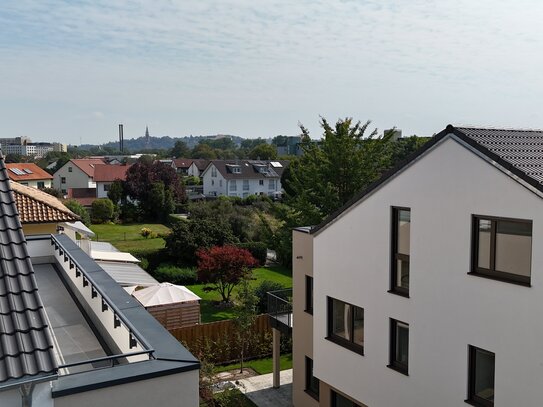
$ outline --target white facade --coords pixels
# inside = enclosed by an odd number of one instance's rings
[[[314,375],[327,384],[363,404],[373,407],[419,407],[423,406],[458,407],[466,405],[468,376],[468,346],[472,345],[495,353],[495,406],[540,407],[543,399],[543,325],[538,323],[543,305],[543,249],[543,199],[453,139],[445,138],[442,142],[353,206],[313,236],[314,309],[313,314],[313,343]],[[472,218],[473,214],[532,220],[531,287],[470,275]],[[409,298],[390,293],[391,210],[393,206],[411,208]],[[364,308],[364,356],[356,353],[327,339],[327,296]],[[409,323],[409,367],[407,376],[388,367],[390,318]],[[328,405],[330,396],[321,394],[321,405]]]
[[[61,190],[65,195],[69,188],[96,188],[96,184],[93,179],[72,162],[68,161],[65,165],[55,172],[53,182],[54,188]]]
[[[42,180],[36,179],[32,179],[34,180],[20,181],[16,181],[23,185],[35,188],[51,188],[52,184],[52,180],[50,179],[40,179]]]
[[[106,182],[99,181],[101,182],[96,182],[96,194],[97,198],[107,198],[109,189],[113,181],[104,181]]]
[[[274,195],[282,191],[280,177],[264,177],[256,179],[252,178],[226,179],[217,169],[212,162],[203,173],[202,177],[203,185],[203,193],[207,196],[235,196],[244,198],[250,195]]]

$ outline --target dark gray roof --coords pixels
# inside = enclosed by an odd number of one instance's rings
[[[441,141],[448,136],[454,135],[481,154],[513,174],[519,179],[543,193],[543,130],[498,129],[494,128],[460,127],[448,125],[444,130],[434,136],[420,148],[395,167],[387,172],[378,180],[357,194],[353,198],[318,225],[311,228],[311,234],[318,233],[361,199],[375,190]]]
[[[280,178],[283,172],[289,165],[289,161],[285,160],[213,160],[209,163],[214,165],[222,176],[226,179],[251,179]],[[240,172],[238,173],[233,172],[234,167],[240,167]],[[261,172],[257,169],[260,167],[266,168],[266,172]]]
[[[543,130],[525,130],[505,129],[483,128],[461,127],[454,127],[457,131],[472,139],[477,143],[495,154],[505,161],[511,164],[539,183],[543,183]]]
[[[0,152],[0,388],[17,383],[34,379],[38,380],[45,376],[56,375],[57,365],[53,350],[49,329],[42,302],[39,296],[32,265],[27,251],[25,238],[23,234],[13,194],[10,187],[9,180],[3,158]]]

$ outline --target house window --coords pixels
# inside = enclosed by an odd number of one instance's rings
[[[68,172],[70,172],[70,174],[73,170],[73,169],[70,165],[68,168]]]
[[[62,189],[61,192],[64,196],[65,195],[67,194],[67,190],[66,189]]]
[[[409,280],[410,258],[410,209],[406,208],[392,208],[392,218],[391,271],[391,287],[390,292],[407,296],[409,295]]]
[[[214,186],[214,180],[211,180],[211,185]]]
[[[244,181],[243,179],[243,190],[245,190],[245,191],[249,190],[249,180],[245,179]]]
[[[319,394],[320,380],[313,375],[313,360],[306,356],[305,359],[305,391],[312,397],[318,401],[319,399]]]
[[[232,167],[232,172],[236,174],[240,174],[241,172],[241,168],[239,167]]]
[[[213,166],[211,169],[211,176],[213,177],[217,177],[217,171],[216,167]]]
[[[66,183],[66,178],[65,177],[61,177],[61,183],[64,184]]]
[[[40,190],[41,189],[45,188],[45,182],[43,181],[39,181],[37,182],[37,186]]]
[[[390,319],[390,363],[388,367],[392,368],[402,373],[407,375],[408,371],[408,359],[409,337],[409,325],[400,321]]]
[[[473,405],[485,407],[494,406],[494,394],[495,372],[495,354],[491,352],[473,346],[469,346],[468,401]]]
[[[331,406],[334,407],[360,407],[362,406],[356,403],[336,392],[332,390],[331,393]]]
[[[275,181],[274,179],[270,179],[269,182],[269,190],[274,190],[275,188]]]
[[[223,180],[221,180],[223,179],[219,180],[219,187],[222,187],[223,185]]]
[[[237,191],[237,185],[236,180],[232,180],[231,179],[230,184],[229,190],[232,191]]]
[[[328,334],[327,339],[337,344],[347,348],[362,355],[364,350],[364,309],[353,305],[330,297],[328,297]]]
[[[474,274],[506,281],[528,285],[530,284],[531,268],[532,236],[532,221],[525,220],[507,219],[479,216],[473,216],[472,261],[472,268],[470,274]]]
[[[259,186],[263,186],[264,184],[264,180],[259,180]]]
[[[305,312],[310,313],[308,314],[313,314],[313,277],[305,275]]]
[[[103,189],[106,193],[107,192],[110,190],[110,184],[105,184],[103,185]]]

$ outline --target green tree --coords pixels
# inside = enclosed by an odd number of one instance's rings
[[[201,142],[199,144],[195,146],[193,150],[192,149],[191,157],[197,159],[204,159],[209,160],[216,159],[217,155],[214,149],[208,144]]]
[[[110,221],[113,217],[114,211],[114,207],[113,203],[110,199],[106,198],[100,198],[93,201],[92,206],[92,222],[97,224],[104,223]]]
[[[253,159],[268,160],[272,160],[277,158],[277,150],[275,146],[268,144],[259,144],[252,149],[249,154],[249,158]]]
[[[186,144],[186,143],[180,140],[177,140],[174,145],[171,151],[170,152],[170,156],[177,158],[181,158],[190,157],[191,153],[191,151]]]
[[[118,179],[111,184],[109,190],[107,194],[108,198],[112,201],[114,205],[118,205],[121,200],[125,197],[125,194],[123,185],[123,181],[122,181]]]
[[[240,348],[240,373],[243,373],[243,368],[245,351],[248,343],[247,337],[248,338],[257,316],[257,305],[259,300],[249,282],[247,278],[245,278],[239,283],[236,300],[234,324],[236,328],[236,335]]]
[[[87,226],[91,225],[90,216],[86,208],[82,206],[79,202],[74,199],[69,199],[63,202],[66,207],[72,211],[72,212],[81,217],[81,221]]]

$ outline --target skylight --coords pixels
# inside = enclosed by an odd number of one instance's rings
[[[282,168],[282,164],[279,162],[272,162],[274,161],[270,162],[270,165],[275,168]]]
[[[10,168],[10,170],[15,174],[20,176],[25,175],[27,175],[27,173],[16,167]]]

